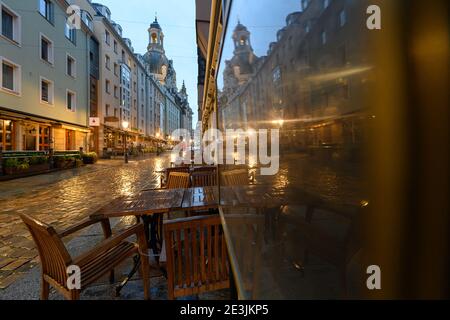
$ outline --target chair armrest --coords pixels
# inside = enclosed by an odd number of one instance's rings
[[[93,248],[89,251],[79,256],[73,260],[73,264],[81,266],[90,261],[94,258],[108,250],[115,247],[123,241],[132,236],[136,234],[139,245],[140,250],[144,252],[147,250],[147,242],[145,237],[144,226],[142,223],[135,225],[116,235],[109,238]]]
[[[158,188],[149,188],[141,190],[141,192],[150,191],[160,190],[164,190],[168,188],[164,187],[160,187]]]
[[[110,230],[109,221],[105,216],[97,215],[99,216],[91,216],[72,226],[63,231],[58,233],[59,237],[62,238],[66,237],[72,234],[82,230],[88,227],[97,223],[102,223],[103,232],[104,232],[106,238],[110,236],[111,234]],[[108,226],[109,228],[109,233],[108,230]]]

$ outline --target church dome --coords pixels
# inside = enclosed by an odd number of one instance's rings
[[[169,63],[169,62],[165,54],[157,51],[148,51],[144,56],[144,60],[149,67],[150,71],[150,73],[157,74],[161,74],[163,73],[162,68],[164,66],[168,67]]]
[[[150,26],[151,28],[160,29],[161,31],[161,26],[160,26],[156,17],[155,16],[155,20]]]
[[[246,27],[239,22],[236,27],[234,31],[237,32],[244,31],[248,31]]]

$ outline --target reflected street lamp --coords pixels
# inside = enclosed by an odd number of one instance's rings
[[[129,122],[127,121],[123,121],[122,124],[122,126],[125,132],[124,133],[124,159],[125,163],[128,163],[128,157],[127,140],[127,134],[126,130],[127,130],[129,126]]]
[[[158,157],[159,155],[159,147],[160,149],[159,143],[160,133],[158,132],[156,133],[157,143],[157,149],[156,153]]]

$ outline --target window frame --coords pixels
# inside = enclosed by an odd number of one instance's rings
[[[40,33],[39,42],[39,54],[41,61],[42,61],[49,64],[53,66],[54,64],[54,43],[49,37],[42,33]],[[42,41],[43,39],[51,45],[48,48],[48,56],[49,60],[45,60],[42,56]]]
[[[66,104],[65,106],[67,111],[74,112],[76,112],[77,106],[77,94],[75,91],[68,89],[66,89]],[[71,95],[73,99],[71,108],[69,108],[69,94]]]
[[[111,94],[111,89],[110,91],[111,87],[110,89],[111,85],[111,81],[109,79],[105,79],[105,91],[107,94]]]
[[[10,94],[16,95],[17,96],[21,96],[22,94],[22,66],[2,56],[0,56],[0,68],[1,66],[0,75],[0,92],[4,92]],[[14,86],[13,90],[9,89],[10,88],[3,87],[3,65],[4,63],[12,67],[13,67],[13,86]]]
[[[22,43],[22,19],[20,15],[2,2],[1,0],[0,2],[0,37],[1,37],[15,44],[20,46]],[[7,36],[3,34],[3,20],[2,13],[3,15],[3,10],[5,11],[12,16],[13,16],[13,39],[12,39]]]
[[[111,71],[111,57],[107,54],[105,54],[105,68],[110,71]]]
[[[54,25],[55,21],[55,15],[54,13],[55,9],[55,5],[52,0],[38,0],[38,13],[46,20],[51,24]],[[42,1],[43,1],[49,4],[49,12],[45,14],[44,15],[41,11],[41,7],[40,5]],[[48,16],[45,15],[48,14]]]
[[[42,76],[40,76],[39,86],[39,90],[40,102],[42,104],[50,106],[54,106],[54,81],[50,80],[49,79]],[[48,102],[42,99],[42,82],[47,82],[45,83],[49,84],[48,93],[49,100]]]
[[[66,53],[66,75],[72,78],[76,79],[77,77],[77,63],[76,59],[71,55],[72,54]],[[73,62],[72,70],[72,74],[69,74],[69,68],[68,61],[70,58]]]
[[[105,29],[105,43],[110,46],[111,44],[111,33],[109,31]]]
[[[64,28],[64,34],[66,39],[76,46],[77,39],[77,35],[76,28],[72,28],[66,21]],[[68,30],[68,35],[67,33]]]

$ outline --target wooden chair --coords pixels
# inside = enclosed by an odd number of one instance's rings
[[[217,172],[214,170],[208,170],[206,171],[194,171],[191,175],[191,186],[194,187],[200,187],[217,186]]]
[[[248,171],[247,169],[236,169],[238,170],[233,170],[221,172],[222,179],[225,186],[232,186],[247,185],[249,184],[249,180]]]
[[[217,215],[213,216],[200,216],[173,220],[164,222],[164,228],[166,245],[167,263],[168,287],[168,296],[170,300],[183,296],[196,295],[201,293],[229,288],[230,284],[228,254],[226,246],[224,234],[222,229],[220,217]]]
[[[195,172],[209,172],[214,171],[212,172],[217,172],[217,167],[215,166],[200,166],[196,167],[193,167],[192,171]]]
[[[160,183],[161,187],[165,187],[168,181],[171,172],[172,173],[178,172],[185,173],[189,173],[190,171],[190,170],[189,166],[179,166],[181,167],[177,167],[167,168],[164,175],[161,175],[161,179]]]
[[[171,172],[168,177],[166,188],[169,189],[180,189],[189,188],[190,182],[190,175],[189,173],[177,172]]]
[[[47,300],[49,296],[49,286],[51,285],[67,299],[76,300],[80,298],[80,291],[99,279],[109,273],[111,282],[114,282],[114,268],[128,258],[139,254],[141,261],[141,272],[143,280],[145,300],[150,298],[149,269],[149,263],[147,254],[147,245],[143,224],[138,224],[118,234],[113,236],[108,218],[101,217],[93,217],[85,220],[61,233],[56,232],[54,228],[23,213],[21,217],[31,234],[37,247],[42,267],[42,275],[41,300]],[[89,251],[75,258],[70,256],[63,242],[64,238],[96,223],[101,223],[105,240]],[[81,271],[81,290],[69,289],[67,285],[68,275],[67,270],[68,266],[78,266]],[[132,236],[137,236],[138,245],[125,241]]]

